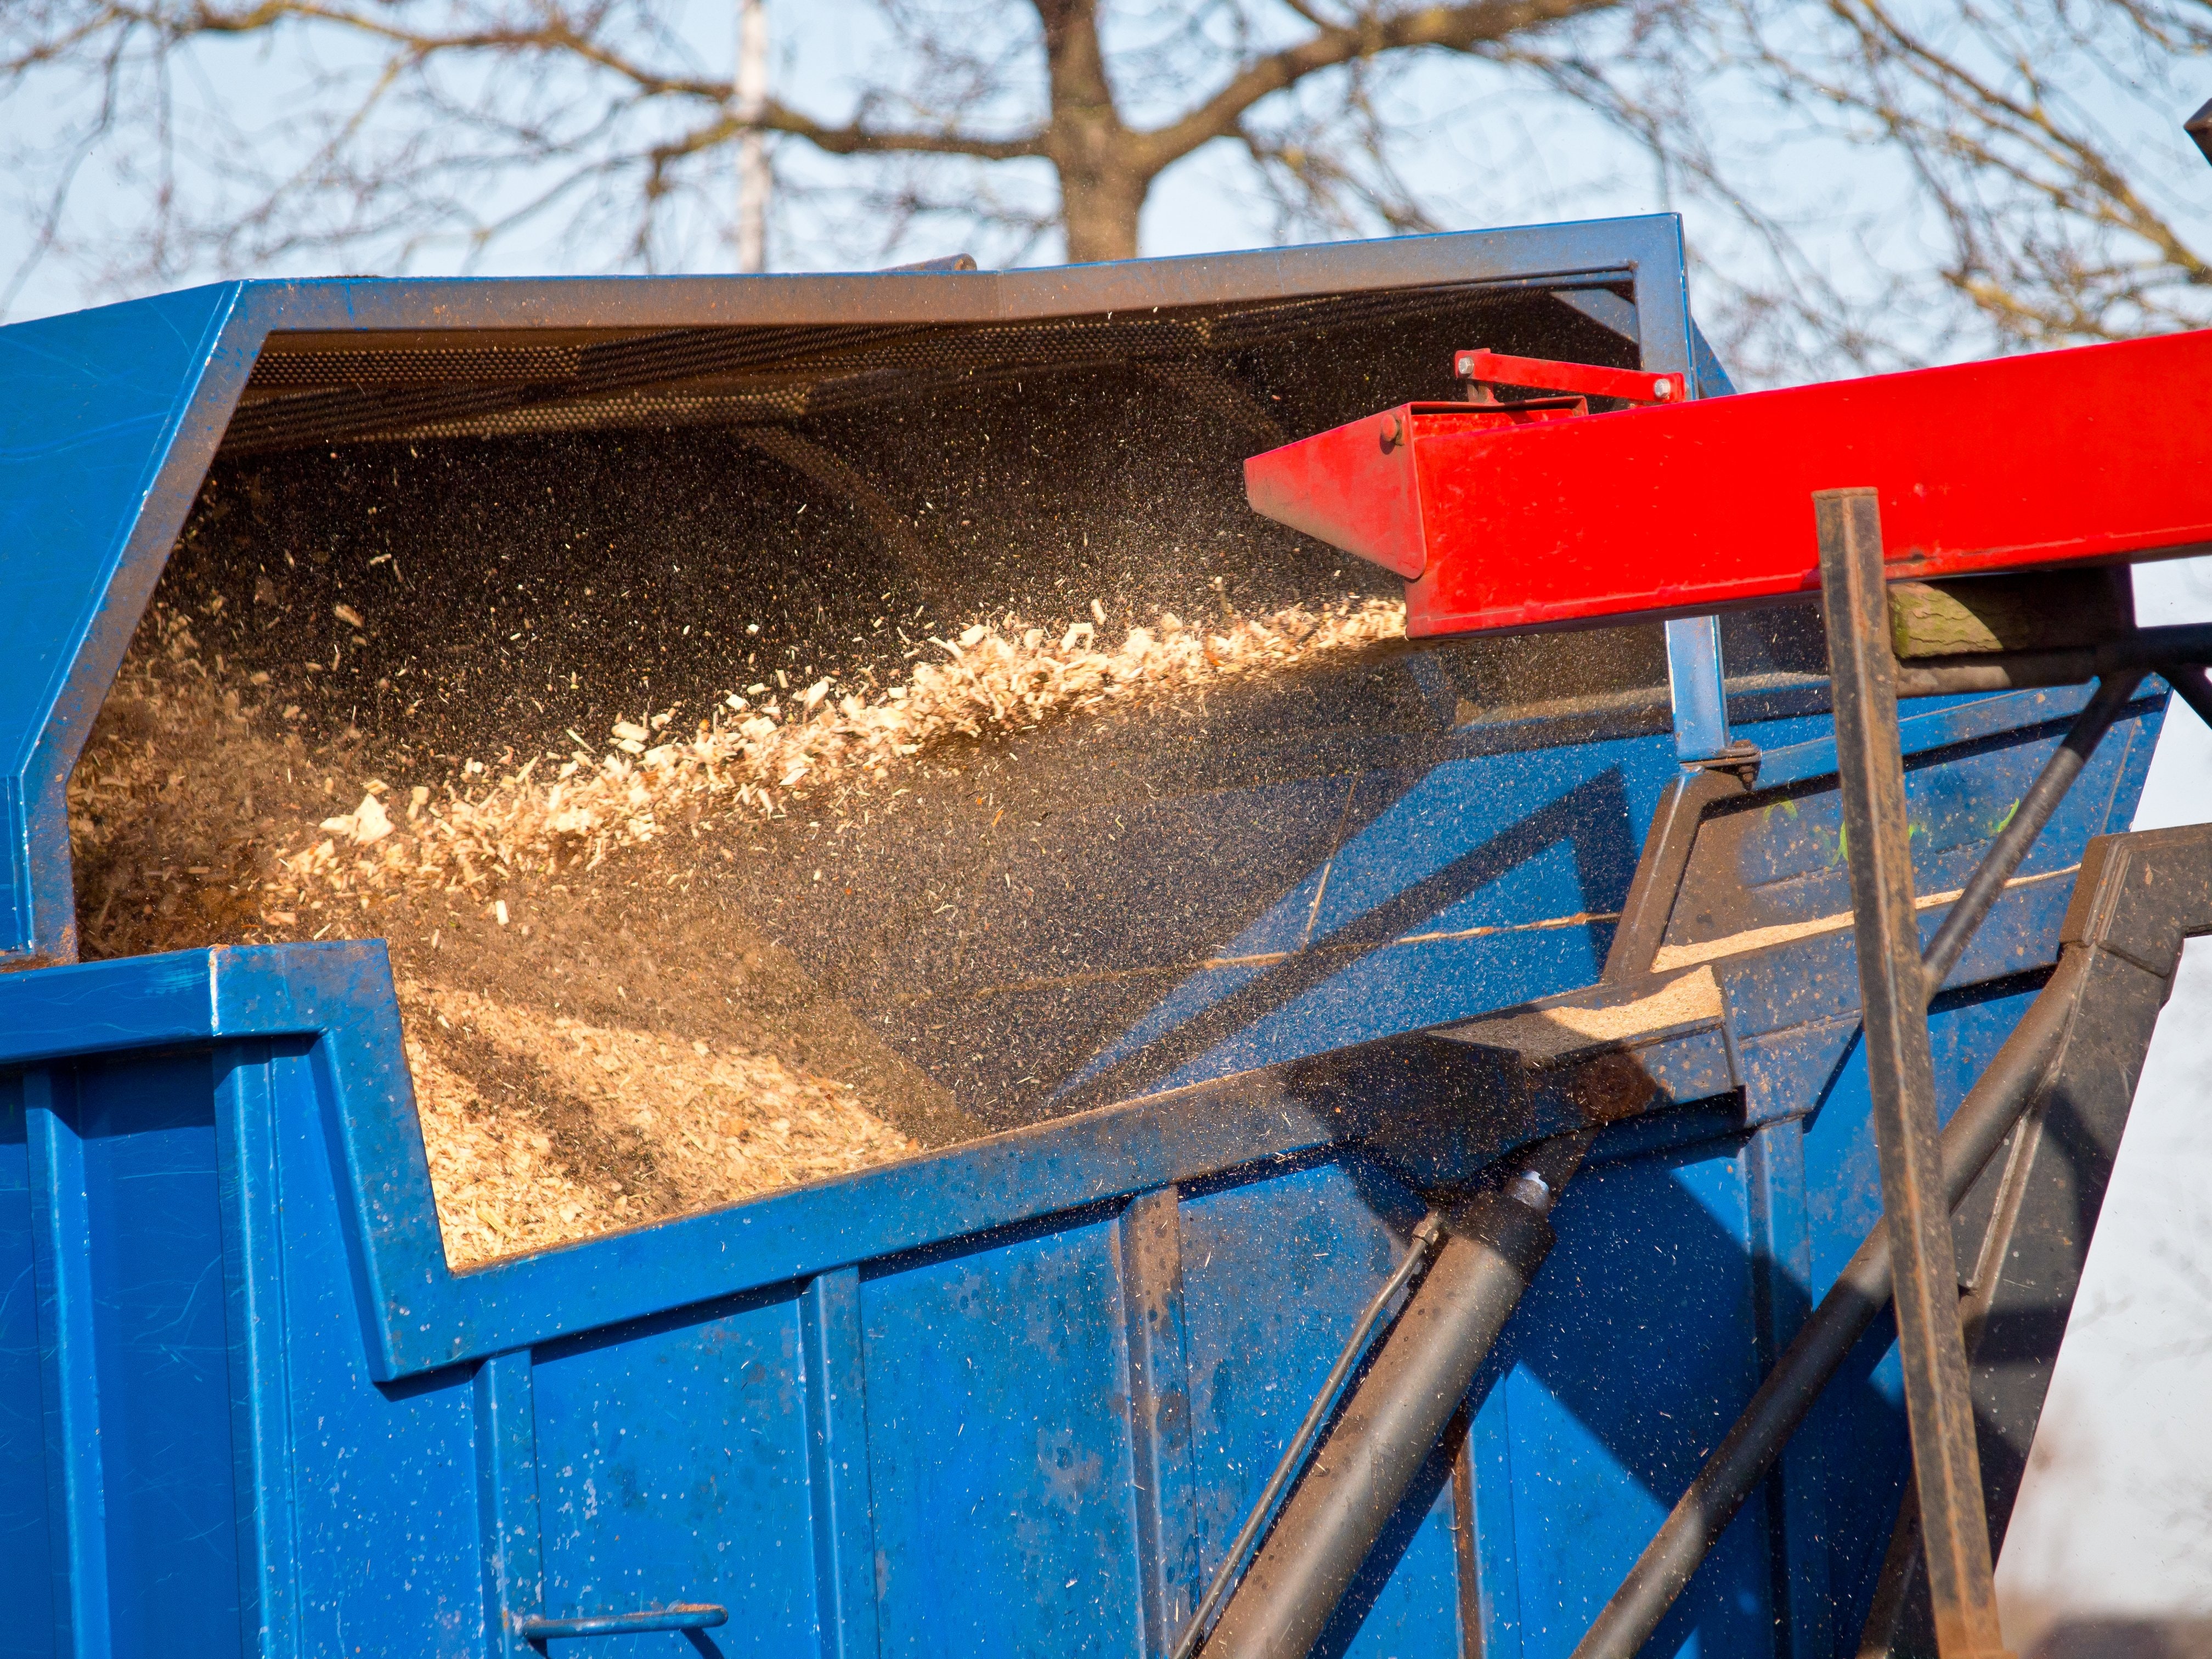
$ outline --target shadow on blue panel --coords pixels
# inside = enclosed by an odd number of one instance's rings
[[[1401,861],[1381,896],[1306,947],[1260,967],[1257,975],[1212,969],[1209,981],[1170,994],[1167,1007],[1193,1009],[1166,1031],[1158,1018],[1141,1022],[1133,1036],[1142,1047],[1117,1044],[1091,1063],[1064,1092],[1071,1103],[1101,1103],[1165,1086],[1347,1042],[1342,1003],[1326,1000],[1310,1007],[1312,1018],[1281,1022],[1281,1017],[1310,994],[1371,962],[1386,948],[1444,942],[1407,938],[1559,846],[1571,849],[1571,868],[1561,868],[1536,898],[1536,914],[1607,920],[1589,929],[1581,951],[1566,949],[1564,961],[1577,968],[1602,957],[1612,912],[1624,896],[1637,857],[1626,780],[1620,766],[1612,764],[1516,821],[1409,880]],[[1468,981],[1455,970],[1444,976],[1469,1006],[1449,1013],[1423,1004],[1416,1016],[1396,1006],[1401,978],[1425,964],[1410,957],[1401,971],[1394,953],[1380,970],[1394,993],[1389,1002],[1362,994],[1358,1001],[1389,1011],[1385,1026],[1359,1035],[1384,1035],[1443,1018],[1470,1015],[1529,994],[1524,984]],[[1383,836],[1394,817],[1386,813],[1365,834]],[[1267,1025],[1264,1041],[1237,1042]],[[1462,807],[1462,828],[1474,809]]]

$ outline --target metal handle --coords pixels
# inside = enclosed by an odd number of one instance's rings
[[[517,1632],[526,1642],[542,1643],[549,1639],[708,1629],[720,1626],[728,1622],[728,1608],[716,1604],[675,1604],[665,1607],[619,1614],[588,1615],[565,1618],[531,1617],[518,1621]]]

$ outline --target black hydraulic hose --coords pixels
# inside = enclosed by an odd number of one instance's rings
[[[2212,660],[2212,623],[2142,629],[2102,645],[2034,651],[1963,654],[1958,657],[1900,660],[1896,670],[1897,695],[1905,697],[2078,684],[2130,669],[2150,669],[2168,662],[2203,664]]]
[[[1334,1411],[1342,1385],[1366,1354],[1375,1330],[1393,1301],[1429,1262],[1445,1232],[1445,1218],[1432,1210],[1414,1230],[1406,1256],[1365,1309],[1266,1485],[1226,1553],[1173,1652],[1172,1659],[1191,1659],[1221,1602],[1239,1581],[1249,1548],[1273,1516],[1279,1498],[1303,1466],[1312,1439]]]
[[[1271,1659],[1310,1651],[1450,1421],[1553,1240],[1546,1213],[1593,1138],[1587,1133],[1564,1137],[1502,1189],[1483,1193],[1454,1214],[1431,1268],[1384,1340],[1376,1360],[1202,1645],[1208,1659]]]
[[[2062,744],[2043,767],[1948,912],[1923,954],[1925,981],[1931,996],[1951,971],[2008,881],[2143,678],[2145,671],[2130,668],[2108,674],[2075,720]]]
[[[1712,1545],[1766,1474],[1837,1369],[1892,1297],[1890,1232],[1879,1219],[1574,1651],[1573,1659],[1632,1659],[1656,1628]],[[2082,954],[2069,951],[2041,994],[1955,1113],[1941,1138],[1947,1204],[1954,1209],[1980,1175],[2027,1108],[2057,1053],[2084,972]]]

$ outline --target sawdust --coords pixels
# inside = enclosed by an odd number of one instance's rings
[[[1800,939],[1845,930],[1853,925],[1853,913],[1844,910],[1802,922],[1772,925],[1696,943],[1662,946],[1656,952],[1650,966],[1653,972],[1662,973],[1766,948]],[[2004,890],[2074,875],[2081,867],[2076,863],[2061,869],[2009,879]],[[1925,910],[1951,903],[1963,895],[1963,888],[1916,896],[1916,909]]]
[[[738,829],[804,808],[823,818],[899,810],[902,775],[940,755],[1085,717],[1370,650],[1402,635],[1402,606],[1358,601],[1193,629],[1169,614],[1100,649],[1094,621],[1048,632],[999,617],[933,643],[943,657],[890,687],[737,687],[714,717],[675,737],[670,714],[616,723],[607,741],[556,755],[451,762],[426,775],[422,757],[349,725],[313,742],[308,720],[264,672],[242,676],[204,657],[187,617],[158,605],[142,627],[70,783],[81,954],[92,958],[230,944],[380,936],[390,943],[418,1111],[448,1261],[459,1267],[745,1199],[915,1154],[915,1111],[836,1075],[839,1057],[768,1009],[731,1030],[566,1008],[524,968],[486,975],[522,895],[580,912],[618,905],[629,865],[723,824]],[[884,1088],[890,1067],[877,1063],[854,1070]],[[471,952],[453,950],[460,927],[479,932]]]
[[[708,1042],[555,1017],[483,995],[402,981],[398,992],[447,1258],[461,1264],[537,1249],[690,1210],[712,1208],[908,1156],[919,1148],[856,1104],[853,1088],[754,1054],[715,1052]],[[537,1085],[516,1101],[492,1098],[498,1066],[455,1070],[439,1050],[455,1036],[490,1048]],[[580,1162],[597,1165],[601,1179],[580,1183],[573,1173]],[[627,1142],[629,1181],[612,1174]],[[593,1142],[617,1148],[616,1158],[592,1158]]]
[[[1722,1006],[1717,979],[1708,966],[1674,980],[1655,994],[1629,1002],[1599,1007],[1558,1007],[1480,1023],[1461,1029],[1455,1035],[1468,1041],[1518,1050],[1528,1060],[1547,1061],[1600,1043],[1627,1042],[1655,1031],[1720,1018]]]
[[[919,757],[957,744],[1011,736],[1086,712],[1183,696],[1210,686],[1370,649],[1403,636],[1403,605],[1372,600],[1235,620],[1218,631],[1189,628],[1170,612],[1107,650],[1085,649],[1097,624],[1078,622],[1054,636],[1013,621],[975,623],[953,640],[932,639],[949,659],[915,666],[908,682],[872,694],[835,696],[826,678],[795,693],[751,684],[687,737],[668,737],[672,714],[614,724],[610,750],[594,756],[572,731],[577,748],[541,777],[542,756],[486,784],[482,763],[471,761],[440,792],[416,785],[402,807],[385,805],[383,787],[370,780],[352,810],[321,819],[319,836],[282,857],[270,880],[271,908],[284,910],[313,896],[370,892],[411,884],[487,891],[521,870],[547,875],[595,868],[613,852],[665,836],[672,818],[712,807],[761,817],[780,816],[796,800],[836,816],[898,807],[896,774]]]

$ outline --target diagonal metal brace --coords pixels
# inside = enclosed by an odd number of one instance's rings
[[[2016,805],[2009,819],[1953,905],[1923,957],[1927,994],[1932,996],[1950,973],[2014,873],[2146,675],[2142,669],[2122,669],[2104,678],[2090,703],[2081,711],[2062,743]]]

